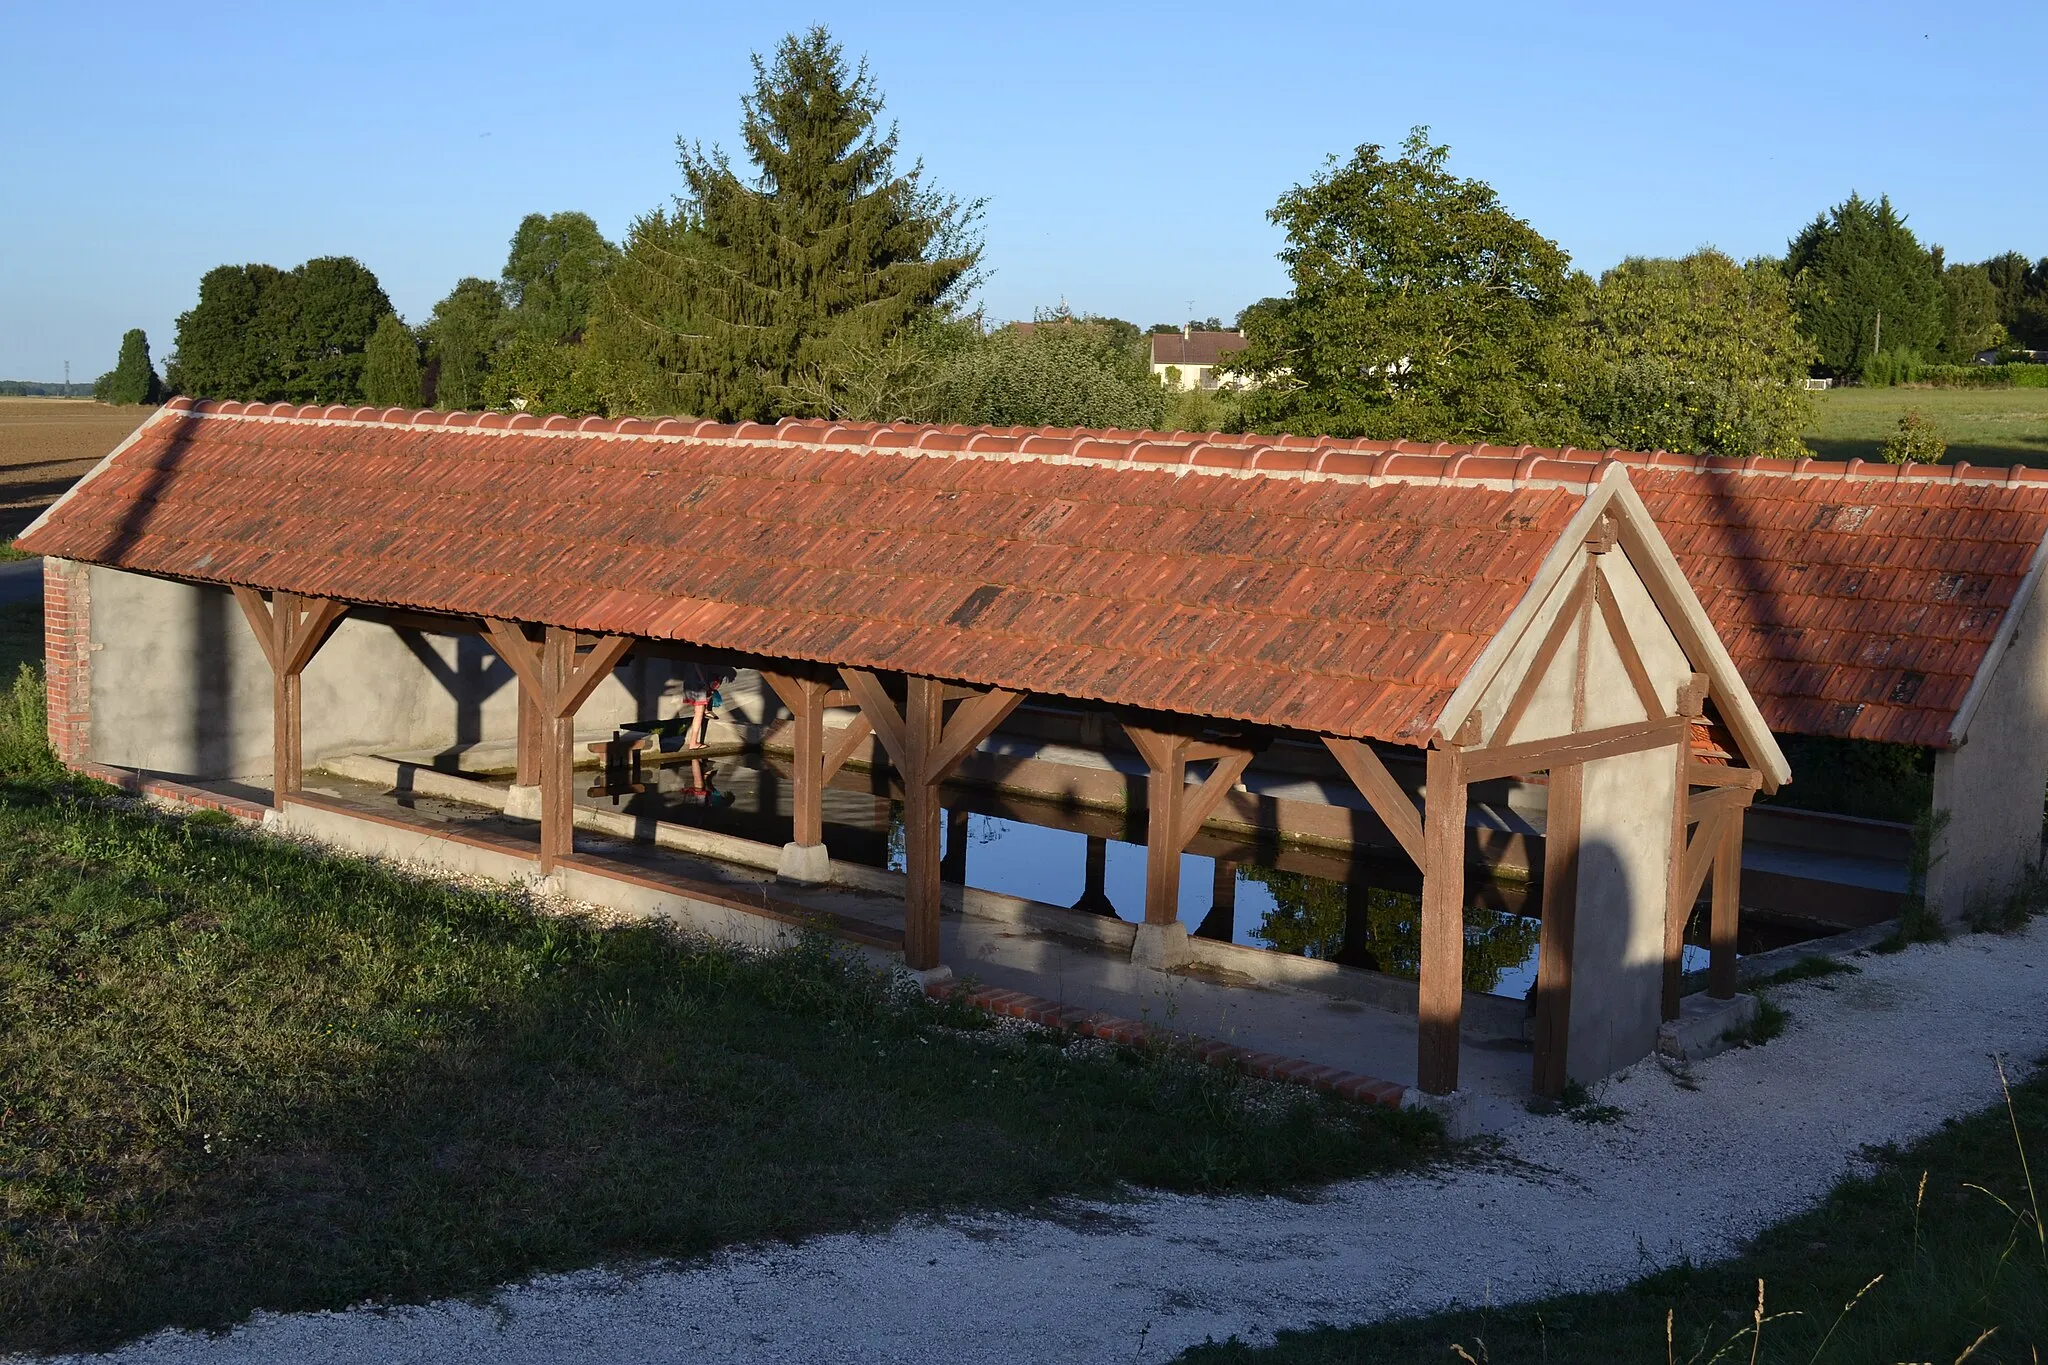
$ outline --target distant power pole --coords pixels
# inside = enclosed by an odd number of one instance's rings
[[[1880,354],[1881,346],[1882,312],[1879,308],[1875,314],[1875,321],[1873,345],[1873,358]]]
[[[64,363],[64,396],[69,398],[70,378],[70,364],[67,359]]]

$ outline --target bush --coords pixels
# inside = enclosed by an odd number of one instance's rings
[[[56,776],[60,767],[48,746],[44,682],[34,665],[22,663],[7,693],[0,695],[0,781],[23,778],[46,778]]]
[[[1874,387],[1893,386],[1918,382],[1930,368],[1918,353],[1911,350],[1901,349],[1884,351],[1870,357],[1863,365],[1860,376],[1864,385]]]
[[[2048,388],[2048,364],[2011,363],[1992,365],[1945,365],[1928,367],[1921,376],[1923,381],[1935,387],[1965,388],[1990,387]]]
[[[1886,462],[1896,464],[1940,462],[1946,450],[1946,442],[1932,421],[1917,409],[1908,409],[1900,418],[1897,428],[1884,444],[1881,453]]]

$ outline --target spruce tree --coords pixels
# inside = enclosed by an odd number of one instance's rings
[[[412,331],[393,313],[386,313],[378,322],[365,350],[362,385],[364,401],[372,406],[418,408],[422,402],[422,374],[417,341]]]
[[[980,249],[974,233],[980,205],[962,203],[925,185],[921,166],[897,172],[897,130],[877,124],[884,103],[864,62],[851,70],[824,27],[783,39],[770,64],[756,55],[754,92],[743,99],[742,140],[756,174],[743,180],[720,150],[678,140],[685,192],[673,214],[657,211],[636,222],[593,329],[621,392],[613,405],[678,410],[729,420],[824,413],[849,357],[876,352],[917,321],[947,312],[971,286]]]
[[[131,329],[124,335],[116,367],[103,381],[104,388],[96,384],[95,397],[110,404],[129,405],[159,402],[161,397],[161,386],[151,362],[146,335],[142,329]]]

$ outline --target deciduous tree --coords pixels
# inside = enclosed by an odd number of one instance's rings
[[[278,311],[276,293],[290,290],[286,273],[271,265],[219,265],[201,277],[196,306],[178,317],[174,353],[166,369],[170,389],[194,397],[253,401],[281,398],[283,383],[277,346],[280,340],[258,326],[259,316],[274,316]]]
[[[1814,352],[1792,312],[1786,280],[1773,262],[1754,261],[1744,267],[1716,250],[1704,249],[1681,259],[1631,259],[1605,273],[1589,298],[1583,329],[1584,369],[1573,386],[1584,426],[1578,440],[1587,445],[1730,455],[1796,456],[1807,453],[1800,437],[1811,411],[1804,383]]]
[[[474,410],[485,406],[493,361],[506,339],[508,328],[505,304],[498,286],[487,280],[469,276],[459,281],[449,295],[437,303],[424,330],[428,344],[428,371],[432,379],[434,404],[443,410]]]
[[[1166,394],[1152,377],[1134,325],[1113,319],[1093,319],[1047,314],[1028,327],[1007,327],[958,352],[946,365],[940,384],[939,414],[946,420],[975,425],[1074,426],[1142,428],[1156,426],[1164,413]]]
[[[1247,419],[1259,429],[1385,437],[1550,442],[1568,433],[1573,417],[1564,382],[1570,329],[1587,284],[1560,248],[1503,207],[1489,185],[1447,171],[1448,148],[1429,143],[1426,129],[1416,128],[1393,160],[1372,144],[1284,195],[1269,216],[1288,236],[1282,253],[1294,286],[1288,299],[1246,311],[1247,345],[1229,368],[1261,382],[1246,398]]]
[[[897,170],[897,131],[877,124],[884,103],[864,62],[851,69],[824,28],[783,40],[770,63],[756,56],[754,91],[743,99],[742,139],[755,175],[743,180],[721,150],[678,140],[685,193],[672,213],[658,210],[635,222],[592,327],[619,395],[613,405],[690,412],[726,420],[829,411],[834,373],[851,353],[879,351],[908,326],[949,310],[971,284],[980,249],[973,232],[979,211],[927,186],[920,166]]]
[[[273,291],[272,297],[289,306],[268,319],[259,311],[259,326],[275,330],[284,338],[280,364],[285,399],[301,402],[347,403],[361,400],[367,345],[381,318],[394,310],[374,274],[352,257],[320,257],[307,261],[292,271],[290,291]]]
[[[551,215],[529,214],[521,222],[512,239],[503,275],[502,293],[519,331],[553,345],[575,341],[584,331],[602,285],[617,259],[617,248],[605,239],[589,215],[571,211]]]

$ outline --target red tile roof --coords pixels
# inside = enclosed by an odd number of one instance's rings
[[[492,616],[827,663],[908,671],[969,682],[1364,738],[1422,743],[1465,673],[1510,614],[1598,476],[1586,461],[1370,452],[1316,441],[1130,433],[582,419],[177,403],[169,405],[20,539],[28,551],[150,573],[466,616]]]
[[[1155,334],[1151,336],[1151,364],[1156,365],[1195,366],[1213,366],[1221,363],[1224,357],[1244,348],[1247,342],[1241,332],[1195,330],[1185,334],[1177,332]]]

